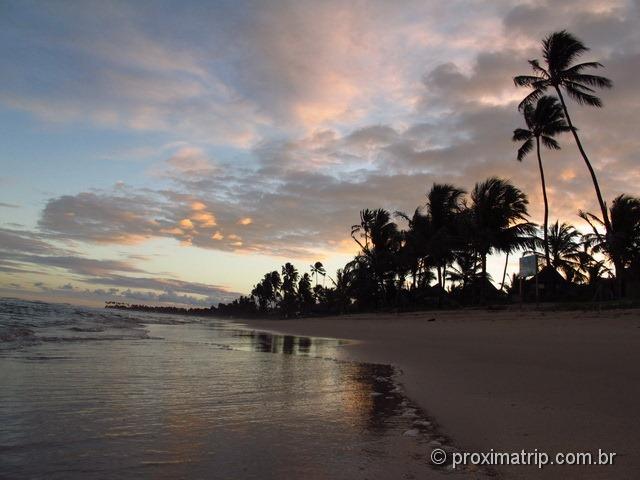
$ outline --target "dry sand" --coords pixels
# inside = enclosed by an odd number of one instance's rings
[[[340,353],[345,358],[367,362],[393,364],[402,370],[401,380],[409,397],[435,419],[461,450],[470,452],[538,450],[554,454],[558,452],[596,452],[600,449],[617,453],[614,466],[547,466],[541,471],[534,467],[513,466],[496,468],[506,478],[640,479],[640,310],[593,312],[480,311],[465,310],[394,315],[386,314],[287,320],[254,320],[247,322],[250,327],[283,333],[355,340]]]

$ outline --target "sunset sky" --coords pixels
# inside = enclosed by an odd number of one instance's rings
[[[603,92],[604,110],[569,105],[609,201],[622,192],[640,195],[640,95],[640,2],[636,1],[388,1],[315,1],[37,2],[0,0],[0,295],[97,304],[110,300],[208,305],[247,293],[262,274],[290,260],[302,271],[319,259],[331,274],[353,256],[357,247],[348,234],[363,207],[413,212],[433,182],[452,182],[468,190],[490,174],[506,177],[530,195],[532,221],[543,221],[539,176],[534,156],[517,163],[511,133],[523,124],[515,106],[527,91],[513,87],[512,76],[529,72],[527,59],[539,57],[540,38],[555,30],[568,29],[593,49],[583,59],[601,61],[606,68],[598,72],[614,80],[614,89]],[[544,152],[552,217],[579,224],[578,209],[597,210],[590,177],[570,137],[564,136],[561,152]],[[493,257],[489,269],[499,279],[503,258]]]

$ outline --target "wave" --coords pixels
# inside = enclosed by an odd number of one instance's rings
[[[25,327],[11,326],[6,326],[0,325],[0,342],[12,342],[30,340],[35,338],[35,334],[34,330]]]

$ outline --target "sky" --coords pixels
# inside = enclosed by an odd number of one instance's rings
[[[602,92],[603,110],[568,104],[609,202],[620,193],[639,195],[640,103],[637,87],[640,70],[640,2],[627,0],[505,1],[500,0],[340,1],[129,1],[40,2],[0,0],[0,295],[100,305],[106,300],[207,306],[248,293],[261,276],[289,261],[305,272],[314,261],[322,261],[331,274],[357,252],[349,231],[364,207],[413,212],[434,182],[451,182],[468,190],[491,174],[509,179],[529,195],[532,221],[543,221],[538,169],[533,156],[517,163],[512,129],[524,126],[516,106],[527,91],[513,87],[512,76],[529,73],[527,60],[540,57],[540,41],[547,33],[566,28],[591,48],[583,60],[599,60],[615,88]],[[561,152],[543,152],[552,218],[579,225],[578,209],[598,211],[591,180],[571,138],[563,136]],[[489,266],[494,278],[500,278],[504,257],[494,256]],[[509,272],[517,271],[517,258],[510,259]]]

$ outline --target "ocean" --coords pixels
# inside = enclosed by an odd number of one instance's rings
[[[428,443],[437,435],[423,413],[403,395],[392,366],[360,364],[343,359],[344,341],[281,335],[255,331],[240,322],[82,307],[0,298],[0,479],[167,479],[188,478],[261,479],[292,478],[317,479],[432,478],[447,474],[428,465]]]

